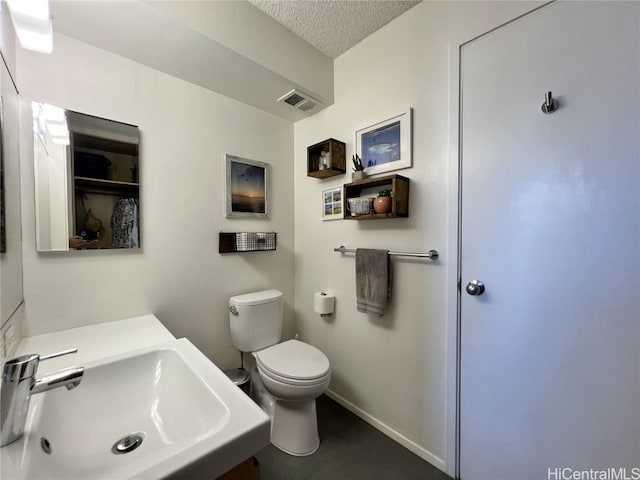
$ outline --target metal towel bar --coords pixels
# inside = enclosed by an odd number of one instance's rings
[[[439,255],[437,251],[432,249],[425,253],[400,252],[390,251],[389,250],[388,255],[413,257],[428,258],[433,260],[437,259]],[[351,249],[341,246],[333,249],[335,252],[346,253],[355,253],[357,249]]]

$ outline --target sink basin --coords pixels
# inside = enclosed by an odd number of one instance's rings
[[[158,479],[203,478],[214,479],[269,444],[270,425],[268,416],[193,345],[187,339],[178,339],[163,344],[85,364],[85,373],[80,386],[70,391],[63,388],[32,396],[24,436],[19,440],[0,449],[1,477],[5,479]]]

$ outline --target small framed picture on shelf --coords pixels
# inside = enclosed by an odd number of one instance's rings
[[[412,167],[412,111],[410,107],[401,112],[377,123],[356,131],[356,152],[362,160],[367,176]]]
[[[342,194],[342,187],[335,187],[335,188],[324,190],[322,192],[322,221],[331,220],[343,219]]]
[[[269,218],[269,196],[268,192],[269,178],[269,164],[262,162],[242,158],[227,154],[226,159],[226,217],[242,217]]]

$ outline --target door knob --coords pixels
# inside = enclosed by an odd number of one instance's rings
[[[478,280],[472,280],[467,284],[466,288],[466,292],[470,295],[475,296],[482,295],[484,292],[485,288],[484,283]]]

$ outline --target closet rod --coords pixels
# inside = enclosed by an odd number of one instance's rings
[[[389,250],[388,255],[413,257],[428,258],[433,260],[437,259],[439,255],[437,251],[432,249],[425,253],[400,252],[390,251]],[[333,249],[335,252],[346,253],[355,253],[357,249],[351,249],[341,246]]]

